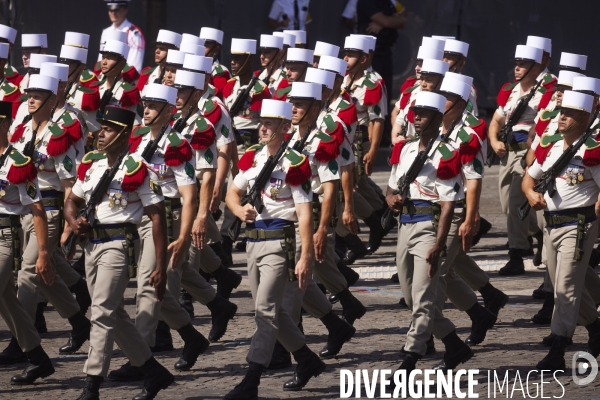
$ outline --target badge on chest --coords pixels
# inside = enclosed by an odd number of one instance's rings
[[[10,184],[8,181],[4,180],[0,180],[0,199],[4,197],[6,194],[6,190],[9,184]]]
[[[128,202],[128,194],[123,192],[122,190],[116,189],[109,189],[109,208],[114,208],[115,206],[120,207],[124,210],[127,206]]]
[[[150,164],[151,168],[153,169],[157,176],[160,181],[161,179],[161,181],[165,179],[169,168],[166,164]]]
[[[270,197],[274,200],[276,200],[278,195],[280,194],[281,188],[283,185],[283,180],[281,179],[274,178],[270,178]]]
[[[569,164],[566,171],[565,175],[565,179],[567,183],[571,186],[573,186],[584,181],[585,167],[571,164]]]
[[[48,158],[48,156],[42,153],[36,152],[35,150],[33,159],[35,167],[39,170],[42,171],[45,169],[44,164]]]

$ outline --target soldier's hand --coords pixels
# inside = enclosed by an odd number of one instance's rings
[[[507,153],[507,151],[505,146],[503,142],[496,140],[492,140],[491,139],[490,144],[497,155],[500,158],[504,157]]]
[[[462,238],[462,243],[463,251],[467,252],[470,251],[471,245],[472,247],[473,237],[477,231],[475,227],[476,224],[475,221],[469,221],[465,220],[459,227],[458,235]]]
[[[76,225],[72,228],[76,235],[79,236],[85,235],[88,233],[90,226],[86,218],[82,217],[79,217],[76,222]]]
[[[191,234],[193,243],[196,248],[202,249],[206,243],[207,239],[206,232],[207,232],[206,223],[206,218],[196,218],[194,221]]]
[[[357,221],[355,216],[354,213],[349,210],[344,210],[342,216],[342,221],[343,223],[354,236],[358,233]]]
[[[51,286],[54,282],[54,274],[49,260],[49,256],[45,253],[40,252],[37,259],[35,268],[36,274],[41,276],[42,279],[46,285]]]
[[[149,279],[149,283],[155,290],[155,294],[156,300],[160,302],[163,300],[166,289],[167,277],[165,272],[161,269],[155,269],[152,273]]]
[[[531,190],[525,194],[529,203],[533,210],[543,210],[546,206],[547,205],[542,194],[539,193],[534,191],[535,190]]]
[[[310,281],[312,272],[311,269],[311,263],[308,261],[301,258],[298,263],[296,263],[295,271],[295,275],[297,276],[299,288],[300,290],[304,290],[307,288]]]
[[[386,196],[386,200],[388,207],[395,211],[399,212],[402,210],[403,200],[400,194],[392,194]]]
[[[363,158],[364,167],[366,176],[370,176],[372,174],[373,170],[374,159],[374,155],[370,152],[368,152]]]
[[[243,206],[238,216],[243,222],[248,223],[254,223],[255,219],[256,219],[257,213],[256,211],[251,204],[245,204],[247,205]]]
[[[327,229],[318,229],[313,236],[313,242],[314,246],[315,258],[318,262],[323,262],[326,251],[327,245]]]
[[[439,267],[439,260],[441,255],[442,249],[435,246],[429,250],[426,257],[426,261],[429,265],[428,270],[428,276],[430,280],[434,277]]]
[[[210,212],[214,214],[218,211],[221,201],[221,189],[215,186],[215,188],[213,192],[210,207]]]
[[[189,247],[189,242],[184,237],[180,236],[180,237],[169,245],[167,249],[168,252],[172,252],[170,263],[172,269],[176,269],[181,263],[184,255],[186,251]]]

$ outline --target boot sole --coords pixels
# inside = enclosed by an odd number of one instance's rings
[[[168,380],[163,383],[160,387],[154,394],[149,396],[150,399],[154,399],[160,390],[164,390],[168,388],[170,385],[174,383],[174,377],[171,373],[171,375]]]
[[[467,354],[463,357],[461,359],[457,364],[451,367],[447,367],[447,371],[448,369],[452,370],[454,369],[461,364],[462,364],[470,360],[474,355],[474,353],[470,347],[469,348],[469,353]]]
[[[546,319],[536,318],[536,316],[535,316],[530,320],[534,323],[540,325],[549,325],[551,322],[551,317],[550,319]]]
[[[21,386],[34,384],[37,379],[43,379],[52,375],[55,373],[55,369],[52,365],[52,368],[42,373],[32,381],[28,381],[16,382],[11,380],[11,385]]]
[[[134,378],[121,377],[108,374],[110,375],[108,377],[110,381],[119,382],[129,382],[142,381],[144,378],[144,376],[142,375],[138,377]]]
[[[228,315],[228,322],[232,320],[237,312],[238,307],[236,304],[232,303],[234,307],[232,307],[231,311]],[[210,343],[213,343],[218,341],[223,337],[226,332],[226,331],[218,337],[216,338],[212,338],[211,339],[210,334],[208,339]]]
[[[362,318],[366,313],[366,309],[363,305],[363,307],[360,312],[359,312],[351,323],[350,322],[345,316],[343,316],[344,320],[352,325],[357,320]]]
[[[173,366],[176,371],[187,371],[193,368],[193,367],[197,361],[198,357],[204,353],[208,348],[210,344],[211,343],[207,340],[204,344],[199,350],[198,354],[194,357],[197,358],[192,362],[188,362],[188,365],[184,367],[177,367],[177,365]]]
[[[313,373],[312,377],[318,377],[321,373],[325,371],[326,367],[326,364],[322,363],[321,363],[320,367]],[[283,388],[284,391],[299,391],[303,389],[308,383],[310,381],[308,381],[301,386],[293,388]]]

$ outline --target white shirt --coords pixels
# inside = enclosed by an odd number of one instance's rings
[[[125,19],[121,25],[117,28],[114,24],[103,30],[100,43],[100,50],[103,50],[106,41],[105,34],[110,31],[119,31],[128,32],[127,39],[127,43],[130,48],[127,60],[128,64],[135,67],[137,71],[141,71],[143,67],[143,61],[145,49],[145,39],[143,34],[139,28],[126,19]],[[102,59],[100,54],[98,59],[98,60]]]
[[[282,16],[286,15],[289,21],[289,26],[277,28],[277,30],[292,30],[296,29],[301,30],[305,30],[305,25],[307,21],[310,0],[274,0],[268,17],[281,23],[285,18]],[[297,2],[298,13],[297,17],[298,27],[296,28],[294,24],[295,14],[294,2]]]
[[[7,176],[10,169],[15,162],[10,156],[7,156],[4,162],[0,167],[0,194],[3,194],[0,198],[0,214],[23,215],[29,213],[28,205],[32,204],[40,200],[40,194],[37,179],[36,177],[31,181],[18,184],[12,184],[7,180]]]
[[[534,124],[534,121],[537,114],[538,106],[543,94],[538,90],[526,107],[524,112],[518,122],[512,128],[513,132],[520,132],[518,131],[528,132]],[[496,112],[498,113],[508,121],[508,119],[516,107],[520,99],[528,94],[530,92],[521,93],[521,86],[518,82],[513,88],[505,106],[498,106]]]
[[[383,119],[382,109],[377,104],[371,105],[365,105],[364,102],[367,89],[365,82],[372,75],[367,76],[367,71],[364,76],[354,81],[350,89],[350,95],[356,107],[359,125],[363,125],[368,126],[370,121],[378,119]],[[352,78],[351,75],[347,75],[344,79],[343,87],[346,87],[350,82]],[[376,81],[371,81],[376,84],[380,84]]]

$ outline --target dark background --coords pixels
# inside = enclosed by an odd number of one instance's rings
[[[600,1],[572,0],[567,2],[554,0],[401,0],[408,12],[408,22],[394,47],[394,92],[391,97],[397,97],[399,87],[405,77],[412,74],[413,60],[422,36],[435,34],[456,36],[460,40],[470,43],[469,60],[463,73],[474,77],[479,96],[480,108],[493,109],[497,92],[503,83],[511,79],[514,51],[516,44],[525,44],[527,34],[553,38],[552,71],[556,73],[561,51],[588,55],[588,76],[600,76],[600,56],[595,46],[598,36],[598,21],[600,14]],[[146,65],[151,64],[156,32],[162,27],[181,33],[199,34],[201,26],[218,27],[226,33],[221,60],[227,66],[229,62],[228,51],[231,37],[259,39],[261,33],[273,32],[266,23],[272,0],[131,0],[128,19],[141,28],[146,37]],[[57,54],[64,39],[64,32],[68,30],[91,34],[88,62],[90,66],[95,63],[102,29],[110,25],[104,0],[0,0],[0,10],[5,24],[7,15],[19,34],[13,52],[13,64],[18,67],[22,64],[20,58],[20,33],[48,33],[49,54]],[[310,6],[312,21],[307,27],[310,48],[319,40],[343,46],[344,37],[352,32],[342,23],[341,15],[347,0],[312,0]]]

